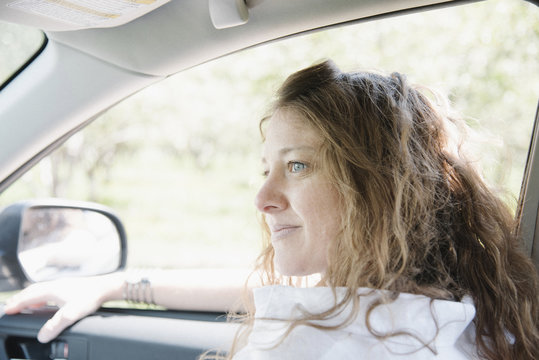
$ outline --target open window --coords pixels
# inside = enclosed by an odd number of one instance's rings
[[[1,195],[0,206],[23,199],[49,196],[98,202],[115,209],[126,226],[129,240],[127,266],[133,268],[250,267],[260,249],[259,230],[253,199],[260,181],[258,120],[263,116],[273,93],[287,75],[324,58],[332,58],[344,71],[360,68],[403,72],[413,82],[429,85],[447,94],[456,109],[465,116],[474,131],[470,136],[474,156],[488,181],[498,189],[515,210],[523,177],[539,92],[539,72],[537,60],[539,49],[539,9],[532,4],[516,1],[488,1],[395,17],[360,22],[289,38],[233,54],[180,73],[142,91],[112,108],[42,161]],[[536,172],[528,176],[537,181]]]

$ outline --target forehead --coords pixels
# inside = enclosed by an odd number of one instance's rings
[[[284,147],[319,147],[322,142],[322,138],[312,126],[303,118],[290,110],[278,110],[272,117],[267,120],[264,133],[264,152],[274,150],[278,150]]]

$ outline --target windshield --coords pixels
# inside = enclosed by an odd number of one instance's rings
[[[32,58],[41,47],[45,39],[43,32],[33,28],[0,21],[0,87],[18,70],[25,65],[28,60]]]

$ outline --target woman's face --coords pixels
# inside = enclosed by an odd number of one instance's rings
[[[326,272],[328,246],[336,237],[340,229],[340,204],[337,191],[320,169],[321,164],[317,163],[316,154],[322,143],[320,136],[301,119],[290,112],[281,110],[269,119],[266,129],[262,161],[266,180],[256,196],[255,203],[259,211],[263,212],[271,233],[271,239],[275,252],[275,266],[282,275],[299,276]]]

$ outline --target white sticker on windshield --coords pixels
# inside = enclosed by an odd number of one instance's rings
[[[81,28],[106,27],[119,26],[135,19],[149,12],[170,1],[171,0],[65,0],[18,0],[7,4],[11,8],[47,17],[77,26]]]

